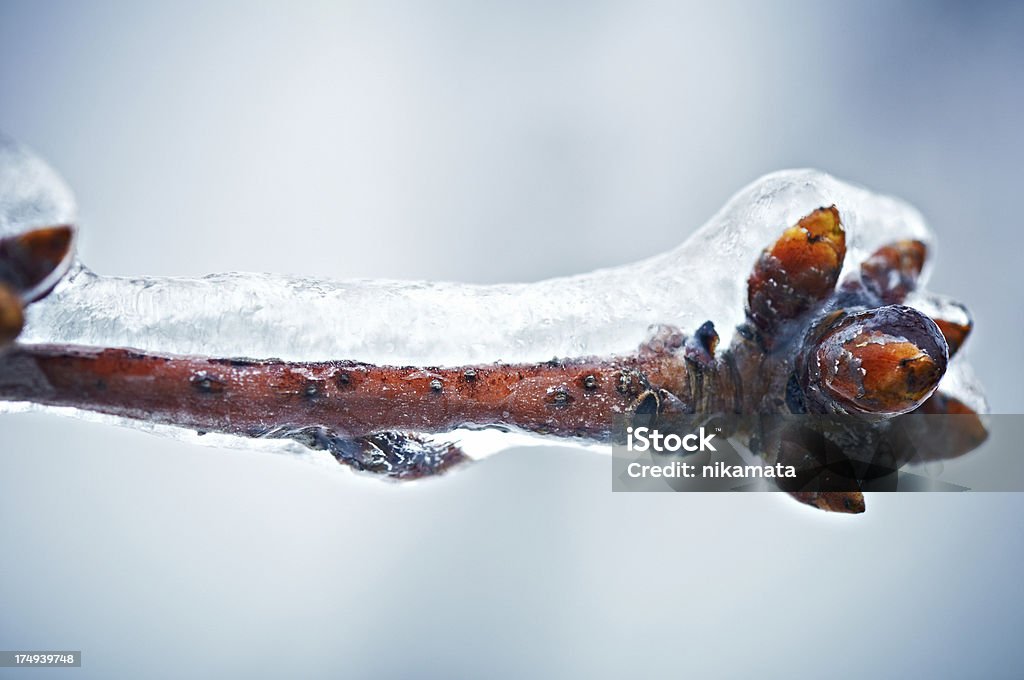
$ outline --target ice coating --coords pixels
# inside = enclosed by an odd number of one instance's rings
[[[77,212],[73,194],[58,174],[46,163],[27,149],[0,133],[0,237],[21,233],[29,228],[75,223]]]
[[[981,384],[967,360],[967,357],[962,354],[958,354],[950,362],[940,384],[940,388],[943,393],[959,400],[979,414],[988,414],[990,410],[988,402],[983,392]]]
[[[762,249],[772,244],[783,230],[818,207],[836,205],[846,230],[847,253],[841,281],[878,247],[903,239],[933,241],[919,213],[907,204],[811,170],[789,170],[766,175],[737,193],[720,211],[676,249],[640,262],[581,275],[532,283],[487,286],[393,281],[328,281],[264,274],[220,274],[199,279],[103,277],[78,263],[47,299],[27,307],[28,324],[20,343],[50,343],[133,348],[151,353],[312,361],[346,359],[380,364],[459,365],[496,362],[542,362],[555,357],[630,354],[649,337],[651,325],[670,324],[689,332],[711,319],[728,347],[735,326],[744,320],[747,278]],[[71,194],[57,174],[31,153],[0,136],[0,237],[34,228],[73,221],[75,210]],[[282,440],[255,443],[250,439],[212,433],[201,437],[190,430],[64,408],[0,401],[0,412],[43,410],[129,426],[204,444],[302,453],[337,467],[327,454]],[[489,431],[458,430],[435,436],[440,441],[461,441],[467,453],[476,458],[514,445],[548,443],[540,437]],[[942,382],[942,390],[983,411],[985,403],[960,354]],[[921,293],[907,302],[939,311],[939,300]]]
[[[30,308],[22,341],[130,347],[149,352],[305,360],[349,359],[384,364],[454,365],[503,361],[513,362],[632,352],[646,337],[652,324],[671,324],[689,331],[712,319],[727,345],[734,327],[743,320],[746,277],[759,253],[784,229],[815,208],[835,204],[847,229],[846,273],[878,246],[899,239],[931,240],[920,214],[908,205],[813,170],[790,170],[767,175],[737,193],[718,213],[675,250],[629,265],[527,284],[481,285],[370,280],[328,281],[267,274],[221,274],[198,279],[102,277],[82,267],[69,276],[48,299]]]

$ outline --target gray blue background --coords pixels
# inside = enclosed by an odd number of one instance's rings
[[[743,185],[768,170],[809,165],[908,199],[924,211],[940,240],[932,287],[967,302],[978,323],[969,350],[996,412],[1022,413],[1021,213],[1024,4],[963,2],[573,3],[216,3],[1,2],[0,7],[0,128],[35,148],[65,176],[80,199],[83,259],[100,273],[197,274],[229,270],[262,270],[330,276],[447,279],[482,282],[530,280],[631,261],[675,246]],[[514,449],[448,478],[401,488],[264,454],[197,447],[124,429],[41,415],[0,418],[0,648],[82,649],[81,670],[34,671],[40,677],[497,677],[826,674],[832,677],[1018,677],[1024,673],[1021,494],[873,495],[864,517],[824,516],[778,495],[610,494],[609,458],[565,448]]]

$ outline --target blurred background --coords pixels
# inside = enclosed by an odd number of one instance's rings
[[[525,281],[627,262],[676,246],[746,183],[771,170],[809,165],[906,199],[922,209],[939,238],[931,289],[965,301],[978,323],[968,350],[996,413],[1022,413],[1020,230],[1018,215],[1024,136],[1024,4],[980,2],[558,3],[248,3],[0,2],[0,128],[40,152],[67,180],[80,200],[82,259],[99,273],[196,275],[227,270],[263,270],[323,276]],[[82,649],[81,677],[530,677],[676,674],[778,677],[812,669],[832,676],[1020,677],[1022,672],[1021,495],[873,495],[861,517],[830,517],[776,495],[611,494],[608,457],[562,447],[514,449],[446,478],[399,487],[262,453],[218,450],[49,415],[21,414],[0,418],[0,649]]]

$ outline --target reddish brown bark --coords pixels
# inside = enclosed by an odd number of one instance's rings
[[[348,361],[305,363],[157,356],[121,349],[56,346],[19,346],[0,357],[0,398],[83,409],[123,417],[230,434],[258,436],[276,428],[320,427],[353,437],[381,431],[445,432],[462,426],[518,428],[536,433],[604,440],[610,435],[614,414],[631,412],[651,393],[663,383],[687,377],[685,368],[657,353],[627,358],[555,360],[546,363],[445,368],[378,366]]]

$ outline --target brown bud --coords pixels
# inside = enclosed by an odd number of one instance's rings
[[[966,338],[969,334],[972,327],[970,323],[966,324],[960,324],[944,319],[933,319],[947,343],[951,357],[961,347]]]
[[[825,511],[852,514],[864,513],[866,507],[863,495],[860,491],[795,491],[789,492],[791,496],[802,503],[813,506]]]
[[[932,394],[945,371],[948,357],[946,344],[936,324],[924,314],[912,308],[892,305],[855,314],[841,315],[823,331],[816,347],[807,360],[807,386],[817,403],[818,410],[893,415],[913,410]]]
[[[22,304],[19,297],[10,286],[0,282],[0,348],[7,346],[17,338],[23,328],[24,320]]]
[[[783,233],[773,246],[762,253],[748,281],[748,317],[766,336],[770,347],[772,337],[780,323],[803,314],[828,296],[833,291],[845,257],[845,235],[836,206],[815,210]]]
[[[939,390],[934,393],[919,409],[905,418],[916,426],[916,433],[921,444],[918,448],[921,459],[926,460],[949,459],[962,455],[975,449],[988,439],[988,431],[982,419],[976,411],[962,401]]]
[[[953,356],[963,344],[973,328],[973,322],[969,313],[964,305],[948,298],[936,295],[915,295],[910,302],[912,306],[930,317],[935,322],[947,343],[949,355]]]
[[[11,287],[28,303],[46,296],[71,264],[74,235],[72,226],[62,225],[34,230],[0,240],[0,280]]]
[[[861,280],[866,288],[882,302],[887,304],[900,303],[915,288],[927,254],[927,247],[923,242],[916,240],[903,240],[881,247],[861,264]]]

